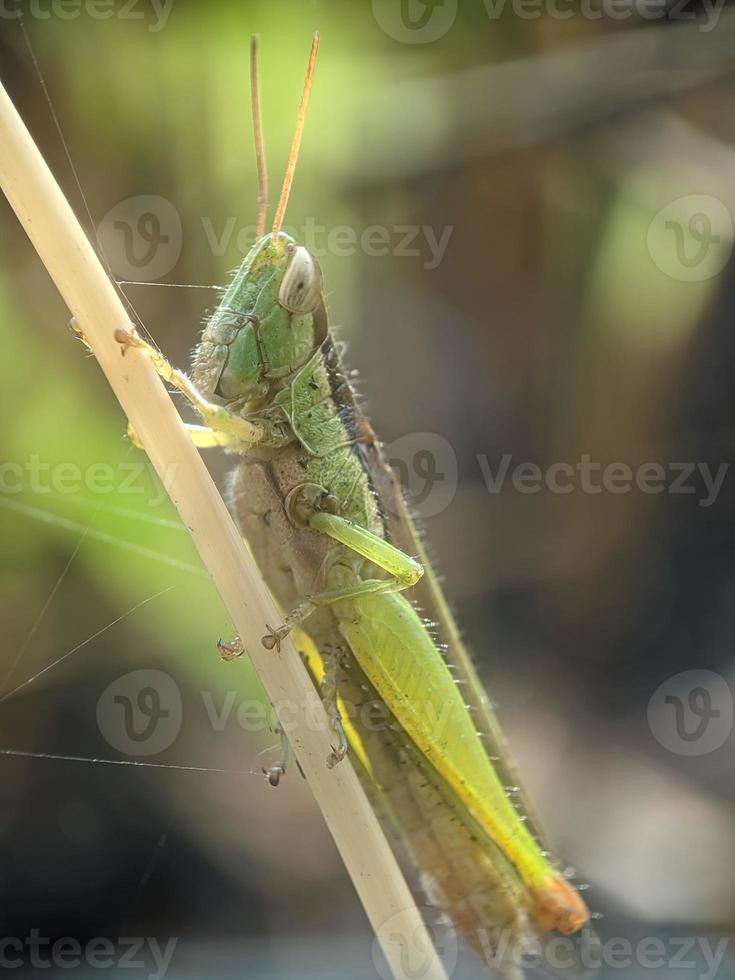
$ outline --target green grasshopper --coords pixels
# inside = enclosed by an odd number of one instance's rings
[[[134,334],[119,329],[116,335],[124,350],[134,348],[148,356],[160,375],[186,396],[205,424],[187,427],[198,447],[220,446],[240,457],[227,489],[231,508],[275,598],[286,613],[283,624],[267,628],[262,644],[271,650],[303,624],[299,642],[324,699],[336,744],[326,764],[334,767],[350,747],[366,787],[425,878],[429,894],[489,963],[504,933],[516,944],[535,929],[572,934],[583,927],[590,916],[579,894],[552,862],[531,819],[512,801],[505,787],[519,782],[504,752],[499,725],[479,682],[390,467],[348,384],[329,324],[318,263],[308,250],[281,231],[299,148],[318,47],[315,35],[283,187],[271,233],[266,233],[267,182],[259,106],[256,38],[251,47],[252,96],[260,189],[257,239],[209,320],[194,356],[191,378],[171,366],[161,354]],[[244,652],[237,642],[220,646],[227,660]],[[505,961],[498,966],[508,978],[521,975],[517,967]],[[275,784],[283,766],[268,771]],[[417,609],[434,620],[430,628]]]

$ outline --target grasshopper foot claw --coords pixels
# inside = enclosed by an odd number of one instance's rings
[[[122,357],[124,356],[128,349],[132,347],[140,347],[140,340],[131,332],[122,328],[116,328],[113,335],[115,340],[120,344]]]
[[[229,662],[243,655],[245,651],[240,638],[236,637],[232,642],[226,642],[220,639],[217,643],[217,647],[224,662]]]
[[[277,629],[273,629],[270,625],[266,623],[267,633],[261,638],[261,642],[264,648],[268,650],[275,650],[280,653],[282,640],[287,636],[290,631],[289,626],[282,626]]]
[[[139,450],[144,448],[135,430],[130,423],[128,423],[127,432],[127,437]]]
[[[341,724],[337,723],[336,727],[338,736],[338,743],[336,747],[332,745],[332,751],[328,756],[326,762],[327,768],[331,770],[343,760],[347,754],[348,750],[348,743],[343,729]]]
[[[70,328],[76,338],[82,342],[88,351],[92,352],[92,349],[87,340],[82,329],[79,325],[76,317],[72,317],[70,321]]]
[[[267,778],[270,785],[274,787],[278,786],[282,777],[285,775],[287,763],[290,752],[290,746],[281,723],[279,721],[274,728],[274,732],[280,736],[281,742],[281,758],[272,766],[263,768],[262,771]]]
[[[267,778],[271,786],[276,787],[279,785],[281,777],[285,775],[286,769],[285,763],[281,762],[271,767],[261,769],[263,773]]]

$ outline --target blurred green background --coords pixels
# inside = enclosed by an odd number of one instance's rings
[[[263,105],[273,202],[280,185],[312,31],[319,28],[323,44],[287,225],[321,260],[332,315],[373,422],[415,499],[451,597],[550,837],[584,882],[603,938],[664,943],[661,965],[606,963],[605,976],[681,976],[674,941],[691,938],[692,977],[731,976],[732,960],[708,968],[702,944],[729,939],[735,914],[732,705],[735,569],[731,461],[735,426],[732,233],[735,210],[735,12],[719,6],[669,4],[656,18],[624,5],[336,0],[77,4],[4,4],[0,18],[0,74],[47,160],[116,276],[137,316],[175,364],[185,366],[202,320],[252,239],[257,194],[248,102],[248,36],[261,34]],[[221,665],[214,644],[233,629],[160,485],[124,435],[125,421],[97,366],[68,328],[68,313],[4,199],[0,248],[0,379],[5,422],[0,433],[1,609],[0,788],[0,935],[76,938],[147,936],[178,939],[167,976],[376,977],[364,916],[303,780],[294,769],[276,792],[257,774],[278,756],[277,737],[246,714],[263,696],[248,664]],[[156,671],[171,713],[158,742],[127,744],[114,697],[134,698],[139,671]],[[61,756],[150,763],[150,768],[66,760]],[[220,484],[231,460],[206,456]],[[468,952],[454,975],[480,975]],[[578,472],[586,456],[596,467],[590,487]],[[487,483],[505,465],[508,475],[494,493]],[[31,49],[59,120],[50,114]],[[155,974],[148,946],[140,973]]]

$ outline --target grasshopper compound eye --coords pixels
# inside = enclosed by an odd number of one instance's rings
[[[318,262],[304,246],[295,246],[288,266],[282,280],[278,297],[279,304],[290,312],[298,314],[306,314],[314,311],[320,303],[322,283],[322,275]]]

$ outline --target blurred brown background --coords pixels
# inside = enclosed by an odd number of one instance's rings
[[[251,241],[257,195],[247,96],[247,36],[261,32],[265,129],[273,190],[280,185],[312,29],[322,34],[322,52],[287,225],[322,261],[332,314],[376,426],[413,494],[459,617],[551,839],[585,882],[601,936],[631,943],[631,963],[608,957],[603,975],[731,977],[732,959],[708,965],[706,950],[729,938],[735,911],[732,708],[734,611],[732,448],[735,429],[732,248],[735,207],[735,12],[722,5],[433,0],[115,3],[7,2],[0,13],[1,76],[70,199],[103,250],[126,295],[154,339],[176,364],[185,366],[201,320]],[[364,918],[306,786],[294,770],[276,792],[256,775],[278,752],[276,736],[248,714],[262,697],[249,665],[221,666],[213,642],[233,631],[174,513],[139,455],[123,437],[125,422],[101,374],[67,327],[68,314],[4,200],[0,272],[4,425],[0,434],[3,647],[0,663],[0,823],[0,936],[112,940],[117,970],[121,937],[177,939],[166,976],[376,977]],[[149,720],[156,738],[130,740],[125,710]],[[143,947],[140,974],[157,975],[151,946]],[[663,944],[661,957],[635,954],[648,937]],[[148,768],[36,756],[146,762]],[[465,953],[455,976],[478,976],[475,962]],[[229,460],[211,456],[211,468],[220,482]],[[36,969],[26,945],[17,973]],[[32,51],[59,120],[51,116]]]

